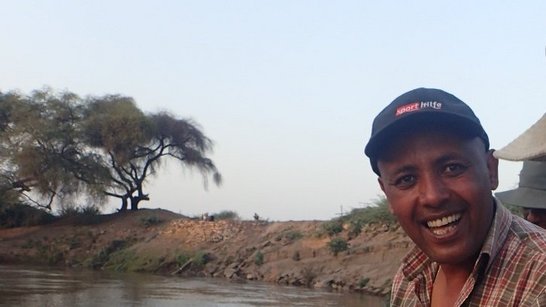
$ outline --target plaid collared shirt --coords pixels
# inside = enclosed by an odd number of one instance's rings
[[[462,289],[457,300],[456,306],[546,306],[546,231],[512,214],[496,200],[498,205],[492,225],[473,270]],[[404,257],[402,264],[394,278],[391,296],[391,306],[430,306],[433,284],[439,265],[428,258],[419,248],[415,247]]]

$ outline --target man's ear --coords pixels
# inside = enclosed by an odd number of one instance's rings
[[[380,186],[381,189],[386,196],[384,184],[382,178],[380,177],[378,177],[378,182]],[[387,199],[387,201],[389,210],[392,213],[390,214],[394,214],[390,203]]]
[[[490,149],[486,154],[487,163],[487,167],[489,172],[489,179],[491,187],[491,190],[495,190],[498,186],[499,182],[498,177],[498,159],[493,156],[494,149]]]

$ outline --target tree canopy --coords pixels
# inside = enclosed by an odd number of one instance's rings
[[[91,196],[97,201],[102,202],[108,197],[120,198],[121,210],[126,210],[129,204],[132,210],[137,210],[141,201],[149,200],[149,196],[145,191],[145,184],[151,175],[155,175],[166,159],[176,160],[183,167],[195,168],[200,171],[206,184],[210,175],[217,186],[221,183],[221,176],[212,160],[206,156],[212,151],[213,143],[201,130],[198,124],[190,120],[177,118],[166,112],[147,114],[140,110],[132,98],[118,95],[93,96],[82,98],[71,92],[58,93],[48,89],[42,89],[25,96],[15,92],[0,93],[0,193],[0,197],[7,196],[17,200],[24,199],[37,206],[50,209],[55,201],[62,202],[84,195]]]

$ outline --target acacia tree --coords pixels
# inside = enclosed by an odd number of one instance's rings
[[[89,101],[86,109],[83,128],[85,132],[87,145],[98,149],[103,155],[103,160],[110,170],[110,184],[104,192],[109,196],[121,199],[121,211],[126,210],[130,202],[131,210],[137,210],[140,202],[149,200],[149,195],[144,192],[144,184],[148,178],[156,173],[160,167],[163,160],[167,158],[175,159],[184,167],[196,168],[201,172],[206,184],[208,175],[212,174],[213,179],[216,184],[221,184],[221,176],[213,162],[205,155],[212,150],[212,141],[205,136],[195,123],[188,120],[178,119],[166,113],[146,115],[136,107],[133,99],[120,96],[107,96],[100,98],[94,98]]]
[[[103,197],[100,188],[104,181],[105,170],[99,163],[98,156],[86,150],[85,145],[81,141],[79,125],[81,120],[81,107],[78,103],[79,97],[72,93],[54,94],[48,89],[33,92],[29,97],[24,97],[14,93],[3,94],[0,99],[0,112],[3,122],[0,128],[0,154],[3,158],[1,174],[3,180],[6,184],[3,191],[18,191],[19,195],[36,205],[51,210],[51,204],[55,198],[62,200],[68,199],[82,191],[96,197]],[[40,199],[33,199],[37,193]]]
[[[177,119],[166,113],[146,115],[137,107],[132,98],[113,95],[83,99],[70,92],[56,94],[47,89],[25,97],[12,93],[8,95],[0,93],[0,187],[0,191],[15,191],[26,197],[36,205],[50,209],[54,199],[66,199],[74,195],[79,196],[84,193],[100,201],[107,196],[121,198],[121,210],[126,210],[129,202],[132,210],[137,210],[140,202],[150,198],[144,191],[144,185],[149,176],[155,174],[165,159],[174,158],[184,167],[191,167],[200,170],[206,183],[210,174],[216,184],[221,184],[221,177],[214,164],[206,155],[212,148],[212,142],[204,135],[196,124],[188,120]],[[35,201],[30,197],[31,191],[42,197],[42,202]]]

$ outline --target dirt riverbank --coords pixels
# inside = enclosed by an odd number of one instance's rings
[[[349,244],[348,250],[339,252],[335,257],[327,244],[333,238],[321,233],[321,221],[297,221],[277,222],[224,220],[220,221],[193,220],[166,210],[156,209],[145,209],[137,211],[97,216],[90,219],[67,218],[48,225],[7,229],[0,229],[0,264],[17,263],[42,264],[124,271],[138,271],[162,274],[189,276],[205,276],[226,278],[236,281],[259,280],[288,285],[335,289],[342,291],[358,291],[383,296],[388,295],[392,278],[402,257],[413,244],[399,227],[389,227],[385,225],[366,225],[358,236],[350,238],[347,229],[337,235]]]

